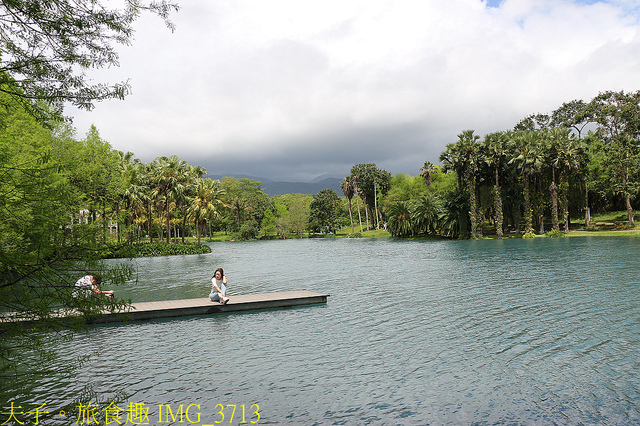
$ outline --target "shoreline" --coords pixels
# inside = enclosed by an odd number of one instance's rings
[[[297,240],[300,239],[342,239],[346,238],[361,239],[392,238],[400,240],[420,240],[424,239],[445,240],[459,240],[436,236],[429,236],[425,235],[402,238],[392,236],[389,231],[381,230],[371,230],[369,231],[357,232],[358,236],[354,236],[349,232],[339,232],[335,235],[331,234],[305,236],[301,238],[296,236],[287,239]],[[572,238],[593,236],[597,237],[612,236],[640,236],[640,225],[633,228],[619,229],[586,229],[583,227],[576,227],[562,236]],[[202,245],[214,243],[243,241],[234,239],[229,235],[224,236],[220,235],[211,239],[202,238]],[[483,237],[477,239],[479,240],[497,240],[494,229],[489,228]],[[522,234],[513,233],[503,234],[503,239],[515,239],[522,238]],[[251,241],[259,241],[282,240],[274,237],[267,238],[262,237]],[[535,234],[535,238],[553,238],[543,234]],[[193,245],[198,243],[187,238],[185,243]]]

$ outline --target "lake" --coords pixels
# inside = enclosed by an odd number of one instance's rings
[[[402,241],[391,239],[323,239],[214,243],[211,254],[135,259],[136,280],[115,291],[135,302],[208,296],[213,270],[224,267],[231,294],[304,289],[331,294],[327,304],[293,308],[152,321],[93,327],[70,343],[61,343],[62,363],[82,354],[97,354],[72,377],[51,377],[41,385],[38,397],[52,411],[68,401],[88,382],[108,396],[121,391],[129,395],[118,407],[148,408],[148,424],[224,424],[240,422],[243,408],[246,423],[324,425],[357,424],[640,424],[640,280],[638,263],[640,237],[587,237],[558,239],[457,241]],[[70,413],[60,424],[74,424]]]

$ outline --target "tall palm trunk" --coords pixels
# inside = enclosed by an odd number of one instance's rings
[[[185,242],[185,237],[187,225],[187,216],[186,212],[183,212],[182,232],[181,241],[183,245]]]
[[[568,197],[568,184],[565,170],[562,170],[561,175],[561,180],[563,199],[563,208],[564,228],[564,232],[567,233],[569,232],[569,228],[570,220],[569,216]]]
[[[165,213],[166,217],[166,241],[169,245],[170,241],[170,215],[169,202],[167,198],[166,205]]]
[[[352,207],[351,198],[349,198],[348,201],[348,207],[350,218],[351,228],[352,232],[350,233],[355,234],[354,227],[352,212]]]
[[[377,184],[374,180],[374,201],[376,217],[376,229],[379,229],[379,216],[377,204]],[[372,220],[372,224],[373,226],[373,222]]]
[[[525,209],[525,233],[532,229],[532,212],[530,196],[529,181],[529,174],[526,172],[523,173],[524,187]]]
[[[153,243],[153,233],[152,235],[153,228],[152,211],[151,207],[151,203],[149,202],[147,206],[148,224],[148,234],[150,238],[150,242]]]
[[[475,239],[478,235],[477,234],[477,227],[476,204],[476,195],[475,190],[474,179],[475,178],[471,177],[468,179],[469,183],[470,205],[471,210],[470,214],[471,224],[471,238]]]
[[[480,189],[475,183],[475,177],[474,179],[474,186],[476,190],[476,197],[475,195],[476,204],[475,209],[477,217],[476,218],[476,230],[478,239],[483,237],[483,228],[484,218],[481,207],[479,206],[481,197],[480,196]]]
[[[362,227],[362,223],[361,214],[359,206],[359,201],[357,193],[356,194],[356,198],[357,208],[359,219],[360,230],[361,234],[363,230]]]
[[[553,230],[559,231],[558,208],[558,202],[557,187],[555,181],[555,167],[552,167],[552,182],[549,188],[551,193],[552,205],[552,220]]]
[[[366,198],[363,198],[363,202],[365,210],[366,222],[366,229],[367,231],[370,229],[369,220],[369,207],[367,203],[366,202]]]
[[[540,235],[543,235],[545,233],[544,222],[544,205],[543,201],[542,180],[542,176],[540,173],[538,176],[538,192],[540,200],[540,203],[538,207],[539,232]]]
[[[497,239],[502,239],[503,235],[503,214],[502,209],[501,190],[499,184],[499,170],[497,166],[495,169],[496,184],[495,185],[495,220]]]

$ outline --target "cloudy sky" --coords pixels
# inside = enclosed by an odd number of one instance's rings
[[[92,112],[68,110],[81,138],[92,123],[115,149],[132,152],[143,161],[152,161],[155,157],[176,155],[194,165],[203,165],[210,174],[249,175],[279,180],[308,181],[322,174],[346,176],[355,163],[374,163],[390,172],[417,175],[425,161],[437,163],[440,152],[463,130],[472,129],[481,136],[490,132],[510,129],[522,118],[533,113],[548,113],[572,99],[589,100],[603,90],[640,90],[640,0],[326,0],[319,2],[292,0],[176,0],[182,9],[171,17],[177,28],[173,34],[157,16],[144,16],[136,24],[134,45],[120,48],[120,67],[99,70],[90,74],[96,82],[130,81],[134,92],[125,100],[100,102]]]

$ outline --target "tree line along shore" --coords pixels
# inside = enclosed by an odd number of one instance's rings
[[[82,139],[68,122],[41,124],[4,94],[2,122],[2,190],[4,194],[2,232],[5,247],[37,238],[49,238],[64,244],[73,240],[78,232],[90,232],[93,244],[123,244],[135,242],[200,242],[219,238],[239,240],[334,235],[349,228],[348,236],[362,236],[365,231],[384,229],[394,237],[501,238],[506,235],[528,237],[568,233],[571,229],[634,229],[640,174],[639,136],[640,132],[640,93],[604,92],[589,102],[571,101],[549,114],[537,114],[524,118],[511,129],[480,136],[466,129],[440,155],[441,166],[426,161],[416,175],[402,174],[393,175],[371,163],[355,164],[341,183],[342,194],[327,188],[314,195],[298,194],[268,196],[257,180],[229,178],[210,180],[206,168],[191,165],[175,156],[162,156],[149,163],[138,161],[133,153],[114,150],[93,125]],[[623,210],[627,214],[625,220],[592,220],[594,216]]]

